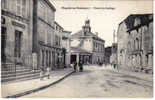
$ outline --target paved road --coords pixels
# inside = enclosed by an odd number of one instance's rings
[[[23,96],[27,98],[32,97],[30,98],[37,97],[42,97],[65,98],[87,98],[110,97],[152,97],[153,93],[153,88],[152,75],[150,75],[142,73],[136,73],[119,71],[108,68],[96,66],[85,66],[84,71],[85,72],[79,72],[75,73],[67,78],[61,82],[44,90],[43,90],[29,95]]]

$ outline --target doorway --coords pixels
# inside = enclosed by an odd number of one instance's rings
[[[5,27],[1,27],[1,59],[4,64],[6,61],[6,57],[5,53],[6,43],[7,36],[6,29]]]
[[[76,55],[71,55],[71,64],[73,64],[76,60]]]

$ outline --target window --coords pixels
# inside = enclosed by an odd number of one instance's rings
[[[60,46],[60,37],[58,37],[58,46]]]
[[[45,44],[49,43],[48,42],[48,35],[47,37],[48,33],[48,30],[44,30],[45,38]]]
[[[22,32],[16,30],[15,33],[15,57],[21,57],[21,42]]]
[[[58,36],[56,34],[55,38],[56,44],[55,44],[57,47],[58,43]]]
[[[48,23],[51,24],[51,20],[50,20],[52,16],[50,15],[51,14],[51,11],[50,8],[48,9],[48,14],[49,14],[49,16],[46,17],[48,18]],[[49,16],[50,16],[50,17]]]
[[[43,3],[39,2],[37,3],[39,3],[38,7],[39,11],[38,14],[43,20],[44,18],[44,8]]]
[[[135,50],[135,39],[134,42],[134,46],[133,50]]]
[[[25,16],[26,14],[26,0],[17,0],[17,15],[21,16]]]
[[[84,32],[84,35],[86,35],[86,32]]]
[[[93,51],[95,51],[95,42],[93,42]]]
[[[8,0],[3,0],[1,1],[2,7],[3,9],[7,9],[7,6]]]
[[[139,50],[139,40],[140,39],[136,38],[136,50]]]
[[[98,45],[96,42],[96,47],[97,49],[97,45]]]
[[[17,14],[20,15],[21,15],[21,0],[17,0]]]
[[[26,0],[22,0],[22,16],[26,16]]]
[[[45,21],[48,22],[48,15],[49,17],[48,12],[48,8],[46,6],[44,11],[45,13]]]

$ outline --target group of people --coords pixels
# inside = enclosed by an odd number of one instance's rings
[[[82,61],[79,61],[79,63],[76,62],[76,61],[73,63],[74,71],[77,72],[78,70],[79,69],[80,72],[82,72],[83,71],[83,62]],[[80,67],[78,68],[78,67]]]

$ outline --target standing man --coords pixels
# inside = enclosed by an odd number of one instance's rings
[[[75,60],[74,65],[74,70],[76,73],[77,69],[77,62]]]
[[[34,73],[37,68],[37,55],[38,54],[34,53],[32,55],[32,61],[33,71]]]
[[[81,60],[79,63],[79,69],[81,73],[83,70],[83,64]]]

